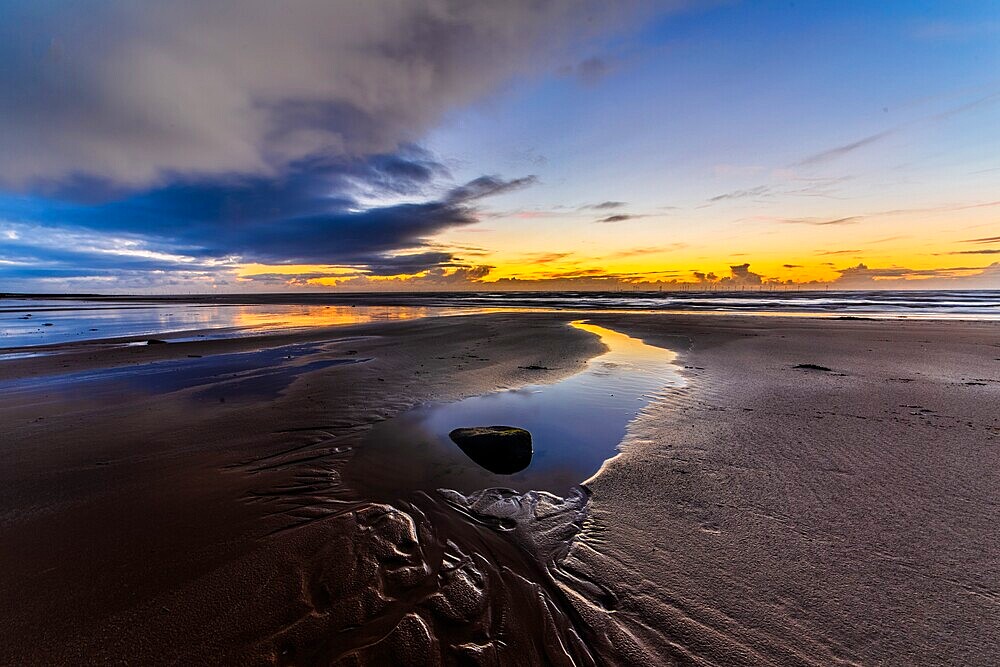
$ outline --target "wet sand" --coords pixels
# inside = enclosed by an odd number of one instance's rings
[[[93,348],[0,363],[0,418],[4,423],[0,463],[0,661],[4,664],[331,664],[685,664],[995,664],[1000,658],[1000,541],[995,526],[1000,514],[1000,327],[993,324],[589,313],[588,321],[675,350],[686,386],[657,397],[630,426],[620,453],[582,488],[560,497],[544,493],[370,492],[356,469],[343,476],[373,425],[430,401],[453,401],[502,388],[554,382],[578,372],[602,349],[595,337],[567,326],[574,314],[516,313],[452,317],[301,331],[286,335],[123,348]],[[163,384],[84,377],[106,368],[139,368],[152,361],[180,362],[168,372],[200,378],[189,389],[142,390]],[[304,371],[262,374],[243,364],[206,379],[191,370],[222,355],[297,345],[265,363]],[[81,374],[76,382],[45,381],[61,373]]]

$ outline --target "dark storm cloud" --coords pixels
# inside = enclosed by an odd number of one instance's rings
[[[435,178],[444,168],[417,150],[406,154],[373,156],[364,160],[308,160],[298,163],[281,179],[242,176],[174,184],[114,201],[94,204],[63,203],[48,214],[58,225],[107,233],[136,233],[149,244],[199,258],[236,258],[244,262],[333,264],[364,267],[379,274],[412,272],[449,264],[450,253],[428,252],[398,256],[400,250],[421,248],[428,237],[450,227],[476,222],[476,206],[480,200],[532,184],[534,177],[509,180],[486,175],[427,199]],[[423,202],[364,207],[358,200],[364,196],[415,195],[425,193]]]
[[[563,0],[513,0],[501,3],[473,3],[437,0],[388,3],[345,0],[304,0],[290,4],[261,0],[156,3],[146,0],[97,0],[87,3],[5,2],[0,42],[0,187],[35,191],[75,179],[139,188],[171,180],[177,175],[233,173],[276,175],[287,165],[312,155],[357,156],[394,151],[399,144],[418,140],[452,109],[480,99],[516,76],[545,71],[582,47],[632,23],[638,4]],[[599,70],[598,61],[583,61],[581,73]]]
[[[425,252],[390,256],[378,256],[367,259],[363,264],[368,274],[379,276],[404,275],[412,275],[436,268],[454,266],[453,254],[442,252]]]
[[[87,3],[5,2],[0,34],[0,233],[6,226],[21,236],[0,236],[0,252],[20,256],[4,265],[5,276],[34,270],[101,278],[119,268],[121,277],[162,274],[221,275],[242,262],[319,264],[376,276],[425,273],[435,280],[472,279],[485,269],[465,266],[449,250],[433,247],[429,239],[443,230],[476,222],[483,200],[534,183],[533,177],[509,180],[491,175],[455,184],[444,165],[414,145],[451,113],[496,92],[511,81],[549,72],[562,62],[578,62],[581,76],[599,76],[606,62],[580,59],[644,15],[643,1],[608,4],[594,0],[515,0],[499,3],[422,0],[369,4],[350,0],[303,0],[288,4],[260,0],[159,3],[146,0],[97,0]],[[62,256],[52,240],[65,237],[68,249]]]

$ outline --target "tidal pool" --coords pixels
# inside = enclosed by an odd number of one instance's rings
[[[576,320],[571,326],[597,335],[609,350],[591,360],[584,371],[554,383],[486,394],[451,403],[425,405],[375,426],[358,449],[345,472],[345,482],[356,488],[400,495],[415,489],[432,490],[447,487],[465,493],[484,488],[503,487],[519,491],[544,490],[562,495],[595,474],[606,460],[614,456],[629,424],[648,403],[658,395],[684,384],[673,363],[676,354],[613,330]],[[532,435],[533,457],[525,470],[511,475],[496,475],[473,462],[448,436],[457,427],[504,425],[527,429]]]

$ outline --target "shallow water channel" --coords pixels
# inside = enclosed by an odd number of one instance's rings
[[[659,394],[684,384],[673,363],[677,354],[615,331],[578,320],[570,326],[598,335],[609,350],[589,361],[585,370],[558,382],[486,394],[451,403],[425,405],[375,426],[357,452],[345,473],[345,481],[354,487],[382,491],[389,495],[420,489],[448,488],[464,492],[502,486],[520,491],[543,490],[562,495],[595,474],[606,460],[614,456],[630,422]],[[526,469],[511,475],[497,475],[475,464],[448,436],[457,427],[504,425],[527,429],[532,435],[533,456]]]

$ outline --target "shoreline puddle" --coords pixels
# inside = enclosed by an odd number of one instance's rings
[[[660,392],[684,385],[674,363],[677,355],[670,350],[650,345],[621,333],[580,320],[570,325],[598,336],[609,350],[589,361],[585,370],[549,385],[535,385],[477,396],[452,403],[424,405],[375,426],[358,448],[343,474],[347,486],[397,496],[416,490],[452,489],[464,493],[499,487],[522,491],[547,491],[563,496],[598,472],[606,460],[616,456],[629,424]],[[495,474],[476,464],[448,436],[457,427],[507,425],[525,429],[531,433],[533,452],[531,463],[522,471],[508,475]]]

